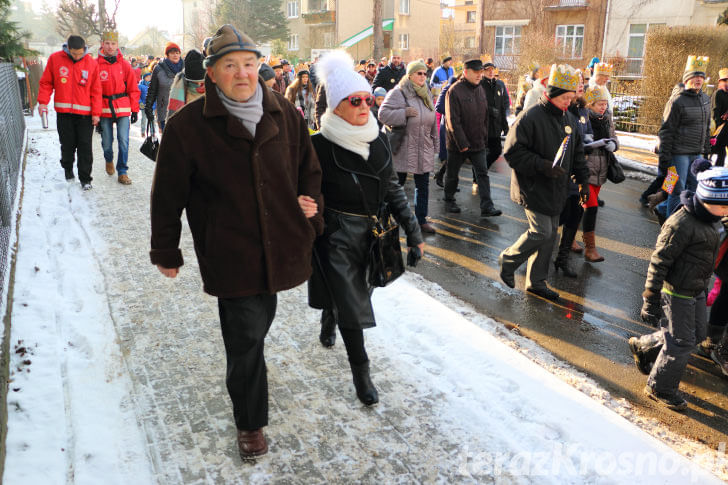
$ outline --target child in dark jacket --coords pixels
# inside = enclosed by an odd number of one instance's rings
[[[678,391],[679,384],[686,368],[690,354],[706,337],[707,317],[705,290],[712,274],[719,246],[718,222],[728,214],[728,168],[711,168],[709,160],[697,159],[691,169],[698,179],[697,192],[684,191],[681,195],[682,206],[664,223],[651,259],[643,296],[642,319],[653,325],[661,324],[661,329],[651,334],[629,338],[629,345],[638,369],[649,376],[644,391],[649,398],[670,409],[681,411],[687,408],[687,403]],[[665,317],[660,319],[661,307]]]

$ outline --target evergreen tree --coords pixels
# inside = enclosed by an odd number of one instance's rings
[[[225,24],[231,24],[249,36],[258,44],[267,42],[276,39],[287,39],[289,35],[287,18],[282,10],[283,0],[219,0],[215,14],[217,26]]]
[[[29,36],[29,33],[21,31],[17,23],[10,20],[10,0],[0,0],[0,61],[12,61],[15,57],[33,55],[35,51],[26,50],[25,43]]]

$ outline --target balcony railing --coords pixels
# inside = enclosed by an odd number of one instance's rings
[[[318,24],[328,24],[335,23],[336,17],[335,10],[323,10],[321,11],[313,11],[307,12],[302,14],[305,24],[311,25]]]

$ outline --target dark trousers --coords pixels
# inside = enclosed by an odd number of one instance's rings
[[[57,128],[61,149],[61,158],[60,163],[64,169],[72,169],[74,164],[74,160],[77,160],[79,182],[83,183],[89,183],[93,180],[91,175],[93,158],[92,153],[92,141],[93,127],[91,117],[82,115],[67,113],[57,113]]]
[[[583,215],[584,214],[584,210],[580,202],[579,194],[570,194],[568,197],[564,207],[559,217],[559,225],[577,231]]]
[[[500,135],[495,135],[491,136],[490,133],[488,137],[487,162],[487,167],[490,168],[498,159],[502,153],[502,145]]]
[[[726,148],[728,145],[728,125],[721,130],[721,131],[717,137],[716,144],[712,148],[711,152],[717,154],[716,166],[724,166],[725,162],[726,154]]]
[[[469,158],[476,176],[480,199],[480,210],[489,210],[495,208],[491,196],[488,172],[486,164],[486,150],[461,152],[448,150],[448,160],[445,181],[445,200],[453,201],[458,185],[460,168],[467,158]]]
[[[239,298],[219,298],[218,303],[222,334],[226,353],[227,363],[226,385],[233,404],[233,412],[236,425],[239,430],[255,430],[268,425],[268,390],[266,369],[264,357],[264,341],[275,315],[277,300],[277,295],[256,295]]]
[[[639,338],[639,348],[644,352],[662,346],[647,381],[648,385],[657,392],[668,394],[676,393],[685,370],[691,353],[697,344],[705,339],[707,331],[707,324],[705,298],[705,293],[695,298],[685,298],[675,297],[662,293],[661,298],[662,306],[665,317],[661,321],[661,329],[651,334],[644,335]]]
[[[429,189],[429,172],[421,174],[413,174],[415,185],[415,214],[419,224],[425,224],[428,211]],[[406,180],[408,174],[405,172],[397,172],[399,185],[403,186]]]

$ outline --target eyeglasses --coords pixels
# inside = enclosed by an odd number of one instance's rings
[[[427,73],[423,71],[420,71],[415,73],[416,75],[420,75],[425,76],[426,74]]]
[[[372,95],[369,95],[364,97],[356,95],[353,95],[346,98],[353,107],[358,107],[364,102],[370,107],[374,105],[375,99]]]

